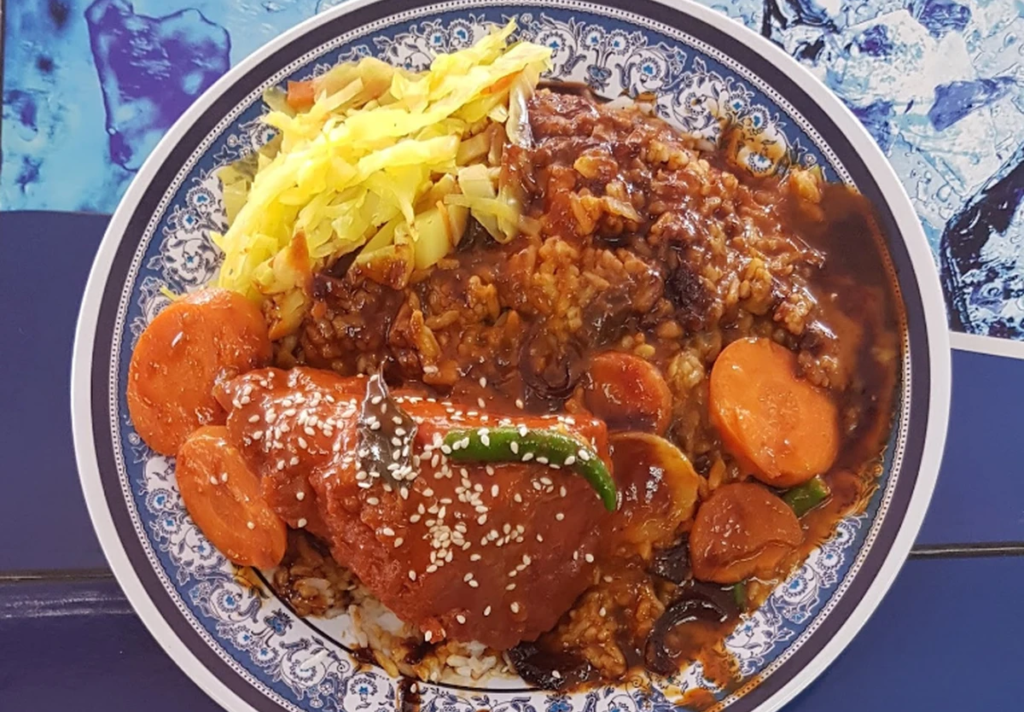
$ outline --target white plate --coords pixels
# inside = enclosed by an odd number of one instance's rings
[[[944,441],[948,409],[950,364],[942,296],[928,246],[909,199],[875,143],[842,104],[792,59],[760,37],[720,15],[688,2],[648,0],[517,2],[451,2],[432,6],[404,0],[352,0],[293,29],[250,56],[207,91],[161,141],[122,200],[101,246],[85,294],[75,346],[72,387],[74,434],[82,483],[94,525],[114,572],[144,623],[182,669],[228,710],[374,710],[401,707],[402,688],[381,670],[358,667],[341,643],[347,634],[345,618],[326,624],[298,619],[276,598],[262,600],[233,579],[230,566],[203,538],[184,511],[173,478],[173,462],[152,453],[140,441],[126,415],[124,380],[134,339],[167,301],[158,290],[190,291],[210,281],[219,258],[207,235],[226,226],[214,169],[258,147],[269,135],[259,121],[262,90],[285,80],[305,77],[341,60],[367,53],[415,67],[423,66],[433,54],[471,44],[491,24],[516,15],[523,35],[554,47],[555,77],[587,82],[602,95],[655,90],[664,117],[691,131],[716,140],[723,120],[746,123],[750,165],[763,170],[784,161],[821,165],[830,179],[852,183],[877,205],[907,317],[897,418],[880,487],[865,513],[844,520],[836,533],[727,640],[749,681],[720,700],[731,710],[774,710],[802,689],[836,657],[875,608],[908,554],[932,493]],[[701,683],[699,669],[689,668],[671,683],[657,682],[649,689],[605,687],[566,696],[485,682],[480,687],[421,685],[420,709],[530,711],[672,709],[680,691]]]

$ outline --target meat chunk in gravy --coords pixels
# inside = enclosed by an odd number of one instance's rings
[[[373,593],[400,618],[421,628],[429,639],[475,640],[501,650],[549,630],[592,581],[600,521],[608,516],[591,486],[569,468],[556,469],[535,462],[486,465],[450,462],[439,447],[444,434],[452,429],[494,427],[501,417],[427,399],[413,392],[395,391],[393,401],[418,423],[412,448],[418,466],[405,491],[358,468],[359,416],[366,378],[343,378],[327,371],[299,368],[288,371],[264,368],[235,379],[219,390],[220,401],[230,412],[227,428],[252,467],[262,478],[263,496],[291,527],[305,528],[328,542],[335,560],[351,569]],[[518,417],[513,421],[528,428],[559,428],[589,444],[608,462],[607,430],[601,421],[583,417]]]

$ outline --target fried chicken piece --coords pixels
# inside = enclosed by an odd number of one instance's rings
[[[442,439],[451,429],[492,428],[505,423],[530,429],[557,429],[578,439],[609,462],[606,429],[603,422],[586,417],[501,415],[436,401],[410,391],[397,391],[391,396],[392,410],[377,411],[383,424],[374,432],[360,425],[367,385],[366,378],[344,378],[327,371],[299,368],[286,371],[265,368],[234,379],[217,390],[220,403],[229,410],[228,429],[254,471],[262,477],[263,495],[274,510],[292,527],[303,527],[329,542],[334,558],[353,572],[396,616],[428,633],[428,639],[475,640],[501,650],[548,630],[592,582],[599,526],[608,515],[590,484],[570,467],[531,462],[485,464],[452,462],[441,450]],[[360,455],[369,432],[389,433],[397,454],[408,443],[408,465],[400,482],[384,476],[386,461],[374,472]],[[391,418],[410,425],[400,429]]]

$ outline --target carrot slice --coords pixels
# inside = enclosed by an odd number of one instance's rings
[[[611,351],[599,354],[592,359],[588,371],[589,379],[584,395],[587,408],[606,422],[611,430],[643,430],[663,435],[670,421],[672,400],[671,391],[657,367],[649,362],[632,354]]]
[[[775,568],[783,557],[803,541],[803,532],[797,517],[788,505],[760,484],[745,482],[726,485],[716,490],[698,509],[689,538],[691,563],[694,576],[701,580],[727,584],[736,583],[752,576],[768,579],[775,578]]]
[[[165,455],[173,455],[192,431],[204,425],[225,423],[226,413],[212,393],[216,381],[268,364],[272,353],[265,322],[258,307],[242,295],[224,289],[205,289],[177,301],[163,310],[142,333],[134,350],[129,368],[126,397],[132,422],[143,441],[154,450]]]
[[[291,108],[299,111],[311,108],[315,101],[315,90],[313,80],[306,81],[289,81],[287,89],[286,101]]]
[[[827,471],[837,456],[839,441],[837,408],[825,391],[798,377],[796,359],[793,353],[768,339],[744,339],[731,344],[724,349],[714,364],[710,379],[710,409],[712,421],[719,430],[726,448],[757,478],[774,487],[791,487]]]
[[[673,540],[681,524],[692,518],[697,502],[700,479],[688,459],[674,444],[654,434],[637,432],[613,434],[610,439],[614,475],[621,498],[620,506],[613,516],[613,529],[617,531],[619,539],[628,543],[643,553],[653,545],[663,545]]]
[[[228,442],[228,430],[222,426],[206,426],[194,432],[180,448],[176,461],[176,475],[180,492],[187,511],[208,540],[230,560],[236,564],[270,568],[279,564],[285,554],[287,533],[285,524],[270,508],[260,495],[260,480],[246,465],[240,452]]]

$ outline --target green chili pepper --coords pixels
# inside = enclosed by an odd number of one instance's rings
[[[746,611],[748,600],[746,582],[744,581],[740,581],[734,585],[732,590],[735,603],[737,604],[741,611]]]
[[[536,462],[570,468],[587,480],[595,490],[608,511],[614,511],[617,503],[615,484],[604,463],[594,450],[580,440],[555,430],[532,430],[521,427],[504,426],[495,428],[459,429],[449,431],[445,437],[443,450],[446,456],[455,461],[466,462]]]
[[[831,493],[830,488],[820,476],[816,476],[810,480],[790,489],[783,494],[782,498],[794,511],[797,517],[801,517],[829,497]]]

